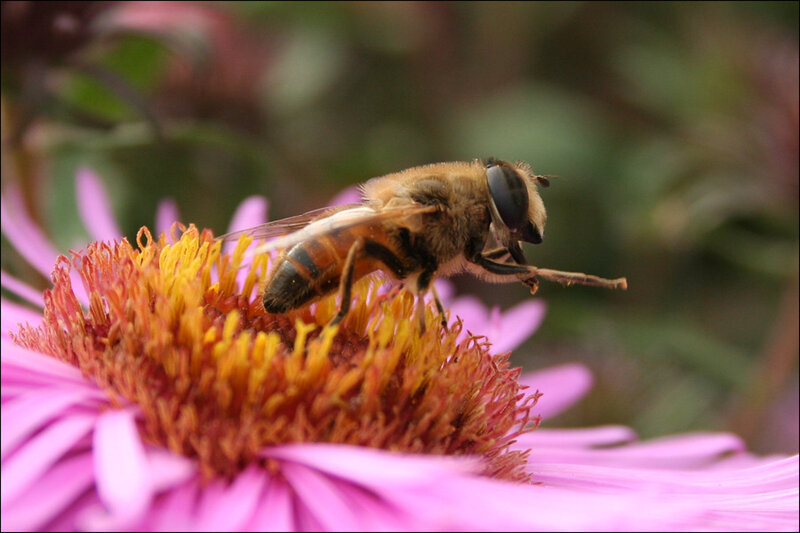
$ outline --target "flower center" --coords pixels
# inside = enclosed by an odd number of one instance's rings
[[[139,232],[137,249],[124,239],[118,243],[93,243],[70,259],[60,257],[52,274],[54,287],[45,293],[44,323],[39,328],[23,327],[14,340],[77,366],[106,392],[114,405],[137,404],[141,410],[139,428],[144,440],[196,459],[207,475],[231,476],[258,459],[258,453],[264,446],[301,442],[341,443],[415,453],[483,456],[486,475],[525,481],[526,453],[508,450],[515,437],[539,422],[529,413],[538,396],[523,394],[517,381],[520,370],[509,367],[508,355],[491,355],[486,339],[474,337],[459,342],[460,323],[442,329],[433,307],[426,308],[426,331],[420,332],[414,315],[413,295],[404,290],[390,296],[379,294],[380,281],[370,277],[354,285],[352,310],[338,327],[325,326],[336,311],[336,296],[327,297],[308,307],[277,316],[264,312],[257,288],[266,276],[268,257],[262,254],[243,267],[249,237],[241,238],[234,253],[225,254],[210,232],[189,227],[178,237],[153,239],[146,227]],[[88,309],[82,306],[71,286],[70,270],[77,271],[89,297]]]

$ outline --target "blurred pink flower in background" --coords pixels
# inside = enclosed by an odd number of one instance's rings
[[[568,429],[539,428],[516,435],[508,450],[527,453],[524,468],[531,482],[513,482],[485,475],[483,456],[409,454],[344,444],[298,443],[264,447],[259,455],[265,462],[246,465],[232,478],[205,476],[195,460],[143,440],[141,432],[142,406],[110,395],[73,365],[16,344],[11,338],[19,323],[42,324],[45,300],[39,292],[3,272],[2,287],[17,299],[2,298],[2,530],[126,529],[149,530],[798,530],[798,456],[759,458],[747,453],[741,439],[729,434],[688,434],[639,443],[631,429],[617,426]],[[475,299],[444,294],[452,324],[458,314],[471,334],[488,336],[495,352],[513,349],[538,328],[545,310],[542,302],[534,299],[506,312],[488,311]],[[576,402],[591,387],[591,374],[583,366],[567,364],[521,376],[520,383],[542,393],[531,413],[548,419]],[[49,276],[58,253],[42,232],[27,216],[11,189],[2,197],[2,231],[11,244],[41,273]],[[120,232],[99,179],[86,169],[78,174],[77,191],[81,215],[93,239],[119,240]],[[251,198],[242,203],[230,226],[233,231],[265,221],[266,200]],[[174,204],[164,201],[158,210],[155,227],[159,233],[180,217]],[[86,310],[91,302],[75,268],[70,273],[74,294]]]

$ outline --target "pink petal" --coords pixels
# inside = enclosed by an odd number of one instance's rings
[[[0,332],[2,332],[2,336],[7,338],[11,332],[17,332],[21,324],[27,324],[33,327],[37,327],[41,322],[43,318],[41,312],[37,312],[13,302],[4,299],[0,299],[2,311],[0,314]]]
[[[260,196],[251,196],[242,201],[237,208],[233,216],[226,233],[247,229],[262,224],[267,221],[268,201]],[[225,242],[223,246],[223,251],[229,253],[233,251],[237,244],[235,240],[231,241]]]
[[[438,278],[434,281],[434,285],[441,300],[446,310],[448,308],[451,299],[455,291],[452,283],[446,279],[442,278]]]
[[[540,447],[553,447],[566,449],[616,445],[625,443],[635,440],[636,436],[635,432],[629,428],[622,426],[604,426],[595,428],[558,429],[539,428],[532,432],[521,434],[516,439],[515,448],[524,449],[532,448],[538,452]]]
[[[178,207],[175,201],[171,197],[160,201],[157,208],[155,219],[155,224],[156,234],[159,235],[163,232],[169,232],[173,223],[181,220]]]
[[[615,464],[666,468],[671,469],[690,468],[707,465],[724,454],[739,452],[744,452],[746,448],[745,444],[738,436],[722,433],[713,434],[691,434],[667,437],[628,445],[623,447],[601,450],[608,457],[616,457]]]
[[[529,392],[539,391],[543,393],[533,410],[538,413],[545,418],[554,416],[573,404],[587,392],[591,386],[593,379],[592,374],[584,366],[577,364],[566,364],[526,374],[520,377],[519,383],[530,387]]]
[[[405,484],[417,484],[421,482],[428,482],[448,473],[459,473],[474,472],[480,469],[479,460],[463,457],[449,457],[394,453],[374,449],[355,446],[317,443],[313,444],[296,444],[266,448],[261,452],[262,456],[293,461],[345,479],[357,483],[369,486],[382,483]]]
[[[454,476],[442,476],[436,483],[409,490],[405,488],[387,488],[381,495],[400,509],[406,509],[431,529],[466,529],[474,531],[564,530],[568,531],[595,530],[628,530],[655,524],[667,530],[672,520],[684,517],[679,508],[664,505],[656,506],[657,501],[645,494],[632,493],[624,498],[614,495],[583,493],[541,485],[524,485],[473,476]],[[647,518],[637,515],[638,510],[646,510]]]
[[[538,464],[555,464],[588,465],[625,468],[625,467],[660,468],[675,471],[682,469],[691,469],[700,468],[708,465],[719,456],[702,449],[692,453],[670,455],[667,451],[663,456],[637,453],[635,445],[628,445],[620,448],[596,449],[560,448],[556,446],[549,448],[544,447],[536,448],[529,462],[530,468],[535,471]]]
[[[295,495],[293,499],[296,525],[296,530],[301,531],[321,531],[325,530],[320,522],[316,518],[316,514],[307,508],[303,501],[298,499]],[[337,530],[347,531],[347,528],[342,527]]]
[[[154,492],[159,492],[184,483],[193,477],[197,474],[197,469],[194,462],[188,458],[174,453],[168,450],[160,448],[150,447],[146,450],[148,467],[148,476]]]
[[[201,530],[195,525],[196,505],[198,494],[201,490],[199,480],[192,480],[167,492],[158,498],[150,510],[139,525],[141,529],[155,531],[178,531]]]
[[[498,353],[513,350],[532,335],[538,328],[544,317],[546,310],[546,306],[542,300],[536,299],[522,302],[516,306],[503,312],[500,316],[493,315],[491,333],[486,334],[493,343],[493,350]]]
[[[260,503],[257,507],[250,523],[246,529],[252,531],[293,531],[298,529],[295,524],[294,515],[294,508],[290,491],[284,479],[273,477],[269,482]]]
[[[94,434],[93,448],[94,452],[94,463],[98,494],[101,500],[109,510],[112,520],[124,523],[141,515],[149,506],[152,495],[152,485],[148,476],[149,464],[135,422],[135,411],[129,409],[108,411],[99,417]]]
[[[799,524],[797,507],[798,493],[795,489],[761,495],[730,496],[721,498],[717,495],[709,496],[704,495],[695,499],[701,503],[708,507],[702,518],[691,524],[692,530],[749,531],[798,531]]]
[[[331,200],[328,205],[332,206],[336,206],[355,203],[360,203],[362,200],[362,194],[357,186],[352,186],[344,189]]]
[[[92,239],[98,241],[112,241],[120,239],[122,234],[111,209],[111,204],[105,187],[98,175],[92,169],[82,167],[77,170],[76,181],[76,196],[79,213]]]
[[[43,275],[48,276],[59,253],[24,210],[25,203],[19,190],[13,187],[7,187],[4,195],[0,195],[0,217],[2,232],[21,255]]]
[[[800,475],[800,466],[797,455],[781,458],[750,467],[735,469],[711,470],[704,469],[698,472],[688,471],[667,472],[664,478],[669,482],[677,482],[699,488],[715,491],[723,490],[735,495],[748,494],[756,495],[769,491],[782,491],[787,490],[798,491],[798,475]]]
[[[241,530],[251,518],[261,499],[262,492],[267,482],[269,474],[263,469],[256,467],[251,467],[238,475],[229,487],[225,481],[215,481],[205,488],[199,508],[198,524],[206,531],[228,531]]]
[[[30,440],[14,454],[4,460],[3,464],[2,485],[0,500],[4,509],[8,502],[17,497],[33,484],[55,463],[88,433],[95,423],[96,416],[76,415],[58,421],[51,424]]]
[[[311,514],[311,521],[319,524],[325,530],[337,530],[354,531],[363,529],[354,511],[350,502],[345,499],[338,485],[344,481],[336,482],[319,472],[297,464],[284,463],[281,471],[303,505]]]
[[[42,292],[33,288],[25,283],[15,278],[2,270],[0,273],[0,285],[18,296],[39,307],[43,307]]]
[[[39,530],[92,485],[94,480],[91,454],[85,453],[59,462],[49,470],[23,493],[12,501],[8,506],[4,506],[2,514],[2,531],[22,530],[33,531]]]
[[[2,425],[2,435],[0,449],[3,458],[26,438],[57,415],[64,412],[72,406],[81,403],[89,397],[86,390],[70,388],[68,389],[51,389],[43,391],[32,391],[10,401],[3,406]]]
[[[462,340],[470,334],[481,335],[485,333],[488,313],[482,302],[475,297],[471,296],[462,296],[451,302],[449,307],[451,322],[459,318],[463,321],[463,330],[458,340]]]
[[[0,361],[2,361],[2,376],[4,384],[7,378],[6,373],[18,369],[22,370],[33,377],[39,375],[58,379],[68,383],[86,384],[86,380],[78,369],[53,357],[20,347],[4,337],[0,342]]]
[[[265,223],[267,220],[269,203],[266,198],[259,196],[251,196],[242,201],[237,208],[228,227],[227,232],[234,232],[250,228]]]
[[[67,388],[80,390],[96,404],[101,403],[107,403],[108,400],[104,393],[87,382],[73,382],[46,374],[33,374],[26,370],[3,365],[2,388],[2,396],[4,403],[34,390],[54,390],[58,388]]]
[[[348,483],[340,483],[338,488],[354,509],[363,530],[368,531],[384,530],[389,531],[407,531],[424,529],[427,524],[415,523],[413,514],[398,508],[378,495],[372,492]]]
[[[47,277],[50,273],[57,258],[60,254],[45,235],[24,210],[24,202],[20,191],[13,187],[8,187],[4,195],[0,195],[0,227],[3,233],[22,257],[42,274]],[[73,290],[78,299],[82,302],[88,302],[85,290],[78,274],[73,270],[70,274]]]
[[[679,527],[683,530],[713,530],[722,528],[732,530],[796,530],[798,523],[798,457],[794,456],[762,464],[757,467],[715,471],[705,468],[697,472],[665,469],[612,468],[565,464],[555,465],[537,465],[534,477],[544,485],[551,487],[565,487],[574,491],[603,491],[612,494],[651,493],[661,502],[696,506],[696,516],[685,519]],[[636,521],[643,517],[634,515]]]
[[[540,325],[546,310],[545,304],[540,300],[534,300],[526,301],[502,313],[495,308],[490,316],[486,306],[477,298],[473,296],[462,296],[449,303],[451,321],[459,317],[463,323],[463,330],[458,340],[462,340],[470,334],[487,337],[492,344],[492,351],[498,353],[512,350],[528,338]]]

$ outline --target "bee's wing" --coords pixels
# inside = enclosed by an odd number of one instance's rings
[[[231,232],[217,237],[217,240],[225,242],[236,241],[243,235],[249,235],[255,240],[265,240],[279,236],[288,234],[301,229],[307,226],[316,219],[331,215],[340,211],[354,208],[362,205],[358,203],[352,203],[339,206],[321,208],[309,211],[303,214],[272,221],[266,223],[241,230]]]
[[[345,229],[362,225],[391,220],[398,220],[426,213],[431,213],[437,211],[439,207],[431,205],[412,204],[377,210],[358,203],[353,206],[345,206],[328,215],[312,219],[310,223],[291,233],[283,235],[262,244],[255,248],[251,253],[267,253],[275,250],[289,248],[303,241],[320,237],[332,231]],[[301,215],[288,220],[296,220],[305,216]],[[274,223],[285,227],[281,220]],[[270,232],[259,230],[261,234]],[[279,233],[272,233],[272,235],[282,235]]]

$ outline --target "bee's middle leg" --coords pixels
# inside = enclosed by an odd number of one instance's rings
[[[338,311],[334,318],[330,321],[329,325],[336,325],[340,323],[347,314],[351,306],[352,292],[352,288],[354,280],[355,267],[358,256],[364,251],[365,242],[363,238],[359,237],[350,248],[344,264],[340,280],[339,289],[340,303]]]

